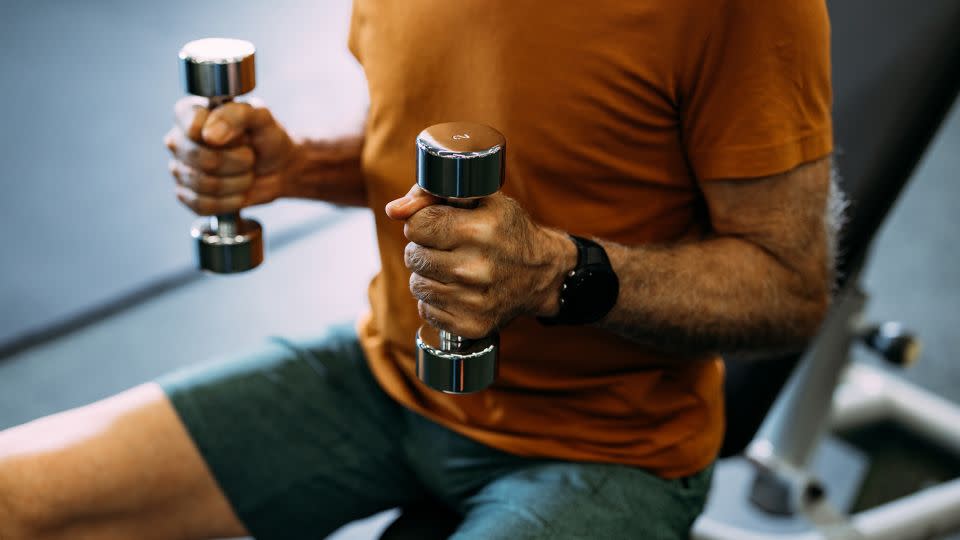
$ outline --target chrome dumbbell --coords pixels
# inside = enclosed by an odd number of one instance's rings
[[[446,204],[462,208],[476,208],[480,199],[496,193],[503,184],[506,142],[502,133],[486,125],[463,122],[454,122],[434,125],[422,131],[416,139],[417,153],[417,182],[422,189],[445,200]],[[498,368],[499,336],[496,332],[479,339],[469,339],[424,324],[417,332],[417,373],[420,380],[433,389],[452,394],[470,393],[483,390],[495,380]]]
[[[210,38],[188,42],[179,53],[183,86],[186,93],[207,98],[211,110],[255,88],[255,49],[252,43],[242,40],[219,38]],[[239,212],[201,218],[195,223],[190,233],[195,242],[197,263],[200,269],[223,274],[247,271],[258,266],[263,261],[263,238],[261,225],[257,221],[241,217]]]

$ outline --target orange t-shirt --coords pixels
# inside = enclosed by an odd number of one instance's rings
[[[415,137],[425,126],[448,121],[475,121],[496,127],[508,140],[505,194],[516,199],[539,223],[580,235],[634,245],[694,239],[711,229],[698,184],[716,179],[757,177],[780,173],[831,152],[829,28],[824,0],[728,0],[714,3],[697,0],[603,0],[547,3],[522,0],[355,0],[349,46],[365,69],[371,96],[362,161],[370,207],[374,209],[382,269],[370,286],[371,315],[360,322],[361,341],[373,372],[385,390],[403,405],[477,441],[520,455],[638,465],[664,477],[680,477],[699,471],[714,460],[724,434],[721,358],[673,358],[593,327],[545,327],[524,316],[502,329],[500,377],[494,386],[475,395],[453,396],[432,391],[419,382],[414,371],[414,336],[420,322],[403,260],[403,226],[386,218],[382,206],[407,192],[415,177]]]

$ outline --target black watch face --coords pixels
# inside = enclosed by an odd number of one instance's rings
[[[575,271],[573,276],[568,279],[562,296],[564,300],[564,311],[568,313],[579,322],[587,323],[596,321],[606,315],[615,304],[619,291],[619,281],[615,273],[606,265],[591,265]]]

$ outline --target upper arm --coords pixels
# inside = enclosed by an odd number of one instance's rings
[[[794,278],[787,285],[799,291],[830,292],[832,263],[828,208],[831,186],[831,162],[832,142],[829,24],[825,0],[798,0],[787,2],[760,0],[725,0],[710,18],[699,19],[703,38],[700,53],[691,56],[682,73],[681,122],[685,154],[706,201],[713,235],[739,238],[770,255],[787,273],[776,274]]]
[[[701,181],[717,179],[763,177],[780,173],[829,154],[832,148],[829,24],[824,0],[795,0],[774,2],[767,0],[725,0],[717,3],[717,12],[696,19],[699,34],[703,36],[701,48],[680,66],[680,110],[684,149],[695,176]]]
[[[787,172],[761,178],[720,180],[701,183],[713,235],[739,238],[766,252],[794,276],[796,286],[802,288],[805,294],[828,295],[831,287],[833,259],[832,216],[831,160],[825,157],[799,166]]]

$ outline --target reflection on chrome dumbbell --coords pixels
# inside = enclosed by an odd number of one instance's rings
[[[417,180],[420,187],[431,194],[444,199],[447,204],[461,208],[472,208],[478,205],[481,198],[496,193],[504,183],[505,139],[499,131],[481,124],[454,122],[435,125],[423,130],[416,139],[417,151]],[[479,339],[468,339],[425,324],[418,331],[416,339],[417,351],[417,373],[420,380],[433,389],[454,394],[470,393],[482,390],[494,382],[497,374],[499,347],[499,336],[496,332]]]
[[[179,54],[184,90],[189,94],[208,98],[210,110],[231,100],[235,97],[252,91],[255,86],[255,49],[252,43],[242,40],[218,38],[209,38],[190,42],[183,46]],[[194,224],[191,233],[196,245],[197,263],[200,269],[216,273],[233,273],[246,271],[256,267],[263,261],[263,247],[262,228],[257,221],[242,218],[239,212],[201,218]]]

